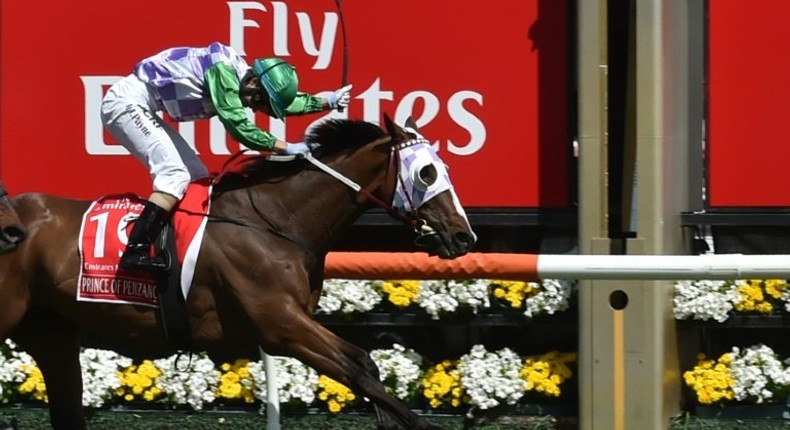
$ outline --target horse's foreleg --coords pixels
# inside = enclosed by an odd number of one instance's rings
[[[13,335],[13,339],[27,352],[33,357],[42,373],[46,386],[52,427],[56,430],[82,430],[87,429],[82,404],[82,382],[79,358],[80,348],[80,334],[78,329],[60,318],[51,314],[30,313],[21,323]]]
[[[355,346],[352,345],[352,350],[348,352],[363,368],[377,380],[380,380],[380,371],[378,367],[367,352]],[[398,428],[397,421],[381,407],[377,403],[373,403],[379,430],[386,430]]]
[[[28,291],[21,280],[9,273],[7,266],[0,270],[6,270],[5,276],[0,285],[0,344],[20,322],[28,309],[30,297]]]
[[[387,415],[394,419],[405,429],[433,429],[438,427],[433,426],[413,412],[402,402],[388,394],[378,377],[378,371],[371,371],[376,367],[366,352],[338,337],[296,307],[281,307],[283,315],[268,315],[274,319],[268,319],[266,325],[260,325],[264,349],[271,353],[293,356],[323,374],[349,387],[358,393],[370,399],[376,406],[380,429],[394,429],[393,422]],[[271,324],[277,324],[277,330],[272,330]]]
[[[306,310],[310,313],[315,312],[321,295],[321,290],[324,279],[323,275],[324,267],[323,261],[318,266],[310,278],[311,296],[310,302]],[[346,351],[351,357],[371,375],[377,380],[380,380],[380,373],[378,368],[367,352],[355,346],[351,345],[351,349]],[[382,409],[378,404],[374,403],[374,407],[378,424],[380,430],[389,429],[397,429],[398,425],[391,415]]]

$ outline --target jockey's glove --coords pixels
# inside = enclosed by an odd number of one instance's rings
[[[309,146],[302,142],[297,143],[286,143],[286,147],[283,154],[292,155],[307,154],[311,152]]]
[[[327,97],[328,106],[332,109],[344,109],[348,107],[350,100],[350,90],[352,89],[352,85],[350,84],[336,90]]]

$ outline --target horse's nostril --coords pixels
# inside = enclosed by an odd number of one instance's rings
[[[455,234],[456,241],[459,243],[466,245],[467,247],[471,247],[475,242],[475,238],[471,235],[466,232],[459,232]]]
[[[3,228],[2,233],[7,240],[12,243],[19,243],[23,241],[27,236],[27,232],[24,228],[17,226],[8,226]]]

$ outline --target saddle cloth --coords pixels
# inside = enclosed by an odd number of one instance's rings
[[[139,216],[146,200],[134,194],[105,195],[94,201],[83,216],[79,240],[80,271],[78,279],[77,301],[133,304],[155,307],[159,306],[156,274],[121,270],[118,265],[134,220]],[[181,265],[180,287],[185,300],[191,285],[210,206],[210,180],[190,183],[185,196],[173,212],[172,220],[176,242],[176,260],[171,263]]]

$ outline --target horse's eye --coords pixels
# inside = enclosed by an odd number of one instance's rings
[[[436,167],[432,164],[427,164],[416,171],[413,180],[415,187],[423,191],[427,190],[429,187],[435,183],[438,177],[438,173]]]

